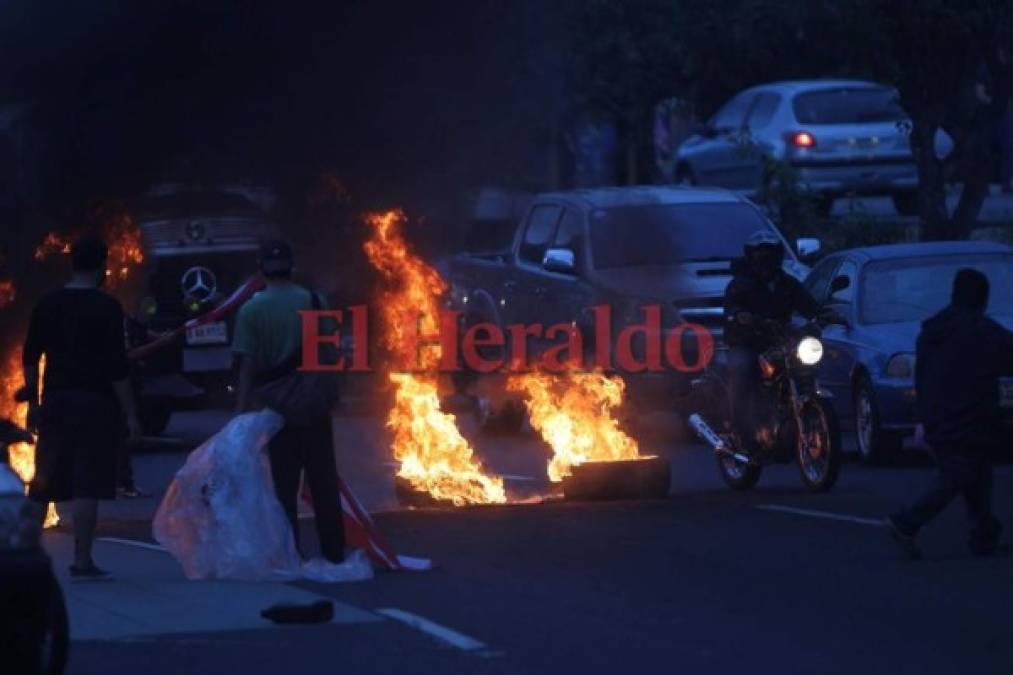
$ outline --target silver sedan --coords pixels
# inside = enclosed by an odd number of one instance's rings
[[[693,136],[687,139],[677,150],[676,180],[681,183],[718,186],[758,196],[772,173],[765,171],[766,159],[783,161],[793,168],[801,186],[820,196],[821,207],[828,211],[835,198],[845,195],[890,195],[898,212],[907,215],[916,212],[917,175],[909,140],[910,120],[899,104],[896,91],[884,85],[858,80],[812,80],[779,82],[752,87],[734,96]]]

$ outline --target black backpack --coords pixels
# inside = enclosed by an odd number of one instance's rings
[[[258,375],[256,381],[257,385],[253,392],[256,401],[261,407],[270,408],[284,417],[287,424],[304,426],[323,417],[329,417],[340,400],[340,384],[338,373],[331,371],[320,371],[304,372],[299,370],[302,360],[301,348],[277,366]],[[321,346],[321,363],[335,363],[339,355],[336,346],[328,344]],[[310,289],[312,308],[320,311],[321,305],[318,295]]]

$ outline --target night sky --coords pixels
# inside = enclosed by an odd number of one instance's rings
[[[262,0],[230,2],[164,0],[72,2],[5,1],[0,9],[0,94],[4,103],[29,102],[32,134],[29,144],[37,200],[61,205],[96,195],[130,196],[159,180],[206,181],[252,179],[281,187],[304,185],[322,170],[336,172],[359,198],[378,204],[404,203],[425,208],[485,182],[536,183],[545,178],[542,151],[547,125],[543,95],[561,84],[541,66],[559,56],[545,13],[533,2],[285,2]]]

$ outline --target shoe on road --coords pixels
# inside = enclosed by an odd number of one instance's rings
[[[892,538],[898,545],[910,560],[919,560],[922,556],[921,551],[916,542],[915,535],[904,532],[893,518],[889,516],[884,519],[884,525],[888,530]]]

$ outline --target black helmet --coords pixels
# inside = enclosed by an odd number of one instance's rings
[[[744,246],[744,256],[747,262],[766,276],[772,274],[782,266],[784,258],[784,244],[771,230],[759,230],[750,235]]]
[[[780,239],[769,230],[758,230],[749,236],[744,246],[744,254],[748,257],[752,251],[765,246],[771,247],[780,250],[783,254],[783,245]]]

